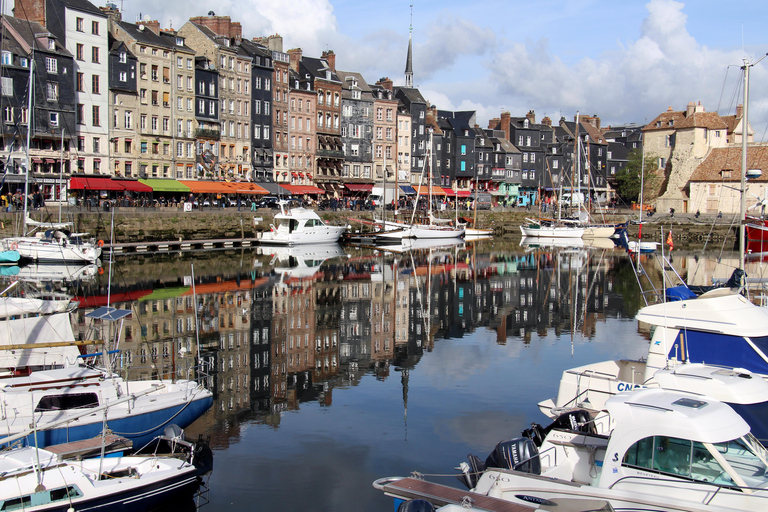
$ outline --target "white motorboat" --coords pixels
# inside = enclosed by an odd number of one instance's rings
[[[281,212],[273,216],[276,224],[271,226],[271,230],[257,235],[261,244],[285,245],[289,246],[303,244],[329,244],[336,243],[347,228],[343,226],[330,225],[323,221],[315,211],[301,207],[286,209],[287,201],[279,201]]]
[[[562,372],[557,397],[539,402],[540,411],[553,420],[571,408],[589,409],[594,412],[602,410],[607,400],[621,392],[644,387],[682,391],[710,396],[731,406],[750,426],[752,434],[764,443],[768,438],[768,381],[745,370],[725,368],[694,363],[682,364],[656,371],[648,376],[645,360],[616,360],[589,364]]]
[[[768,452],[750,432],[749,425],[729,406],[709,397],[656,389],[642,389],[618,394],[606,402],[606,413],[595,417],[572,415],[544,430],[532,429],[529,436],[500,443],[484,463],[474,456],[461,465],[462,472],[473,493],[504,499],[523,506],[531,502],[520,497],[548,500],[576,497],[608,501],[616,510],[671,511],[692,512],[762,510],[768,505]]]
[[[145,456],[104,457],[79,460],[62,460],[58,455],[46,450],[27,447],[0,452],[0,509],[6,510],[45,511],[102,510],[140,511],[153,510],[169,503],[192,498],[199,485],[198,469],[192,460],[185,457],[152,455]]]
[[[192,380],[157,380],[127,381],[109,372],[83,367],[68,367],[57,369],[35,371],[28,375],[3,379],[0,384],[0,417],[4,418],[0,430],[0,435],[27,440],[28,445],[41,447],[95,437],[102,432],[104,416],[100,411],[105,410],[107,426],[116,434],[133,441],[134,447],[140,447],[163,433],[165,427],[171,422],[185,428],[209,409],[213,402],[212,392]],[[33,422],[38,429],[36,436],[28,431]],[[82,415],[89,410],[92,414]]]
[[[651,253],[655,252],[660,244],[658,242],[640,241],[627,241],[628,251],[631,253]]]
[[[73,225],[69,223],[49,223],[37,222],[27,218],[25,226],[33,226],[33,232],[26,236],[8,237],[0,240],[0,246],[4,250],[17,250],[21,258],[34,261],[94,263],[101,256],[103,241],[97,241],[86,233],[72,233],[67,229]]]

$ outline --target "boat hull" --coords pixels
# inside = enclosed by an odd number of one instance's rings
[[[574,227],[551,227],[535,225],[529,225],[527,226],[520,226],[522,235],[526,237],[565,238],[582,238],[584,234],[584,228]]]
[[[177,425],[183,429],[191,424],[211,407],[213,403],[213,398],[211,394],[207,394],[182,405],[146,412],[136,411],[116,417],[108,415],[107,420],[110,429],[115,434],[131,440],[135,449],[140,448],[162,434],[166,426],[172,423]],[[78,420],[74,426],[57,428],[37,431],[37,441],[34,432],[25,438],[29,446],[36,446],[43,447],[96,437],[101,435],[103,424],[103,415],[98,413]],[[45,428],[43,423],[39,428]]]

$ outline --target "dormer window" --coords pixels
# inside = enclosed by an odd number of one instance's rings
[[[674,120],[669,120],[668,125],[669,127],[670,125],[670,127],[674,125]]]
[[[732,170],[722,170],[721,173],[723,179],[730,179],[732,174]]]
[[[179,46],[183,46],[184,44],[184,38],[180,37],[176,37],[176,45]]]
[[[119,54],[119,62],[122,63],[126,63],[127,61],[127,54],[125,51],[121,51]]]
[[[660,129],[661,125],[661,121],[657,121],[656,126],[657,127],[659,127]]]
[[[13,63],[13,54],[10,52],[6,51],[2,51],[2,64],[5,65],[12,65]]]
[[[56,48],[56,46],[55,39],[49,38],[47,42],[48,42],[48,49],[51,50],[55,50]]]
[[[527,119],[525,119],[523,123],[523,128],[529,128],[529,120]]]

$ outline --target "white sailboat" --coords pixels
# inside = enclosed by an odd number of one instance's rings
[[[415,216],[418,208],[414,207],[412,217],[410,223],[393,223],[385,222],[385,226],[395,228],[402,228],[402,230],[396,229],[379,234],[382,239],[393,238],[419,238],[428,239],[451,238],[459,238],[465,236],[466,228],[463,226],[455,226],[451,220],[438,219],[432,213],[432,157],[433,159],[432,148],[433,142],[431,132],[430,134],[422,177],[422,182],[426,176],[428,183],[428,195],[427,218],[424,224],[415,223]]]

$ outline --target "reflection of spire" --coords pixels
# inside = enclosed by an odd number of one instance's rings
[[[413,80],[412,57],[412,11],[413,6],[411,3],[411,20],[409,32],[409,41],[407,57],[405,71],[405,87],[409,88],[413,88]]]
[[[401,371],[401,380],[403,397],[404,411],[404,429],[405,439],[407,442],[407,414],[408,396],[409,368],[403,368]]]

